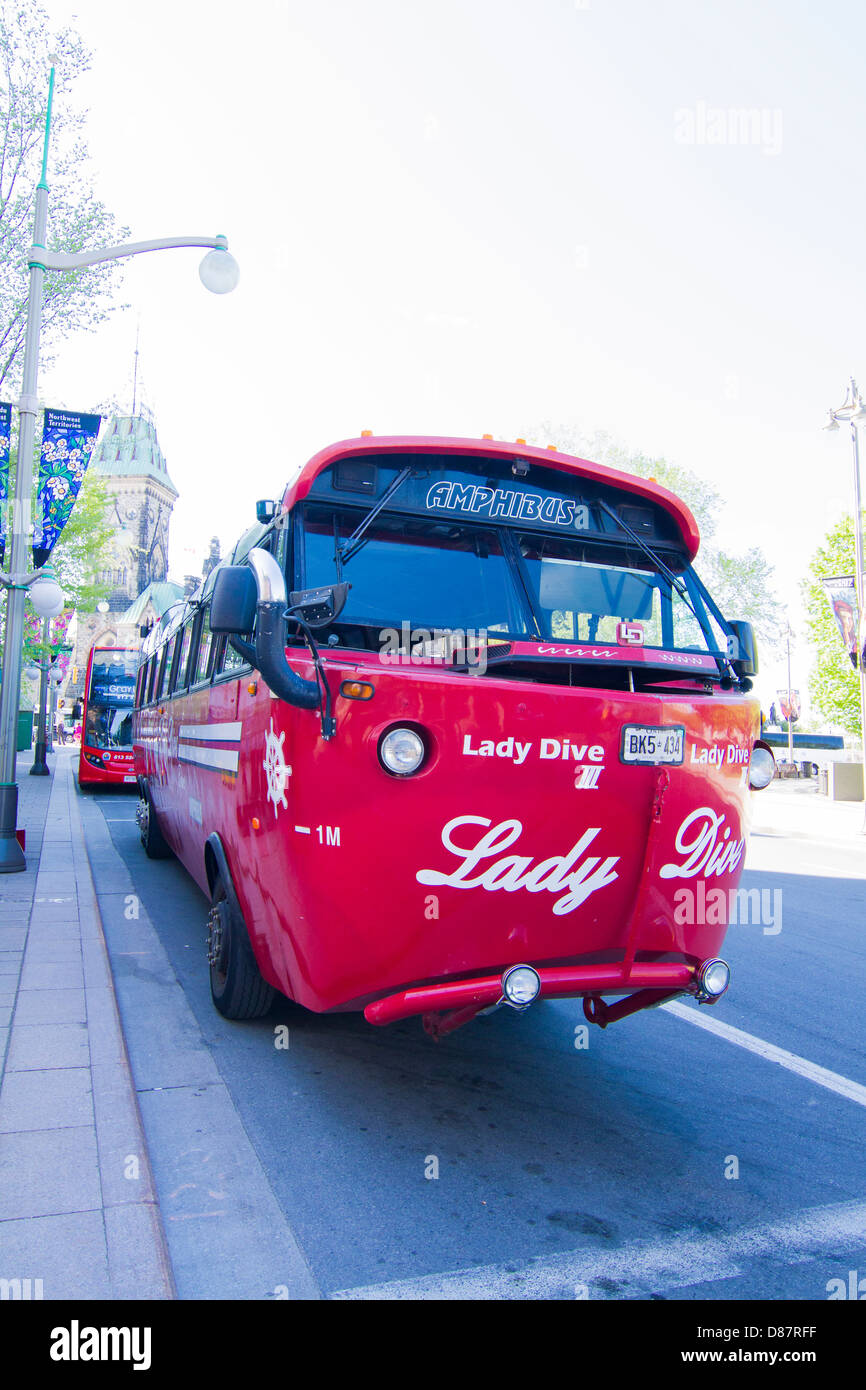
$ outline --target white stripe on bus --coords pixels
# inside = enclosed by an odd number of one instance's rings
[[[178,744],[178,757],[180,761],[191,763],[213,769],[237,773],[239,764],[239,752],[235,750],[201,747],[189,744]]]
[[[221,742],[240,742],[242,730],[242,722],[232,722],[229,723],[197,724],[180,726],[178,733],[180,739]]]

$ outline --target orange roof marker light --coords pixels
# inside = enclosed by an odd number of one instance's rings
[[[362,429],[361,432],[361,437],[370,437],[373,435],[373,431],[369,429]]]
[[[493,439],[493,435],[488,433],[486,433],[482,435],[483,440],[484,439],[491,440]]]
[[[525,438],[520,438],[518,437],[515,442],[524,446],[527,442]]]
[[[554,444],[548,444],[546,449],[553,451],[558,451],[558,447]]]

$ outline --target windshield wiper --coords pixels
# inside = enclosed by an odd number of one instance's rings
[[[698,616],[694,609],[686,588],[682,582],[669,568],[661,558],[603,499],[599,498],[598,505],[632,538],[669,582],[688,606],[695,617],[699,621]]]
[[[634,541],[658,569],[680,596],[694,616],[702,632],[708,637],[705,624],[696,610],[685,584],[669,568],[661,558],[603,499],[599,497],[598,504]],[[724,656],[719,659],[732,670],[730,659]]]
[[[399,472],[386,489],[379,500],[366,515],[359,525],[341,546],[337,544],[334,552],[339,579],[342,575],[342,565],[346,564],[357,552],[363,543],[362,538],[369,526],[398,490],[416,470],[411,466],[406,466]]]

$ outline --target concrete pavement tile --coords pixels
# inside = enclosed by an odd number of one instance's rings
[[[46,869],[41,863],[37,881],[37,896],[48,896],[46,897],[68,895],[72,876],[69,868],[58,868]]]
[[[27,926],[15,926],[5,925],[0,927],[0,952],[22,950],[26,942],[27,934]]]
[[[91,1065],[125,1065],[126,1056],[122,1032],[119,1023],[113,989],[110,984],[101,988],[87,989],[85,993]]]
[[[120,1064],[99,1064],[92,1069],[94,1111],[96,1123],[103,1202],[106,1207],[144,1201],[152,1202],[157,1199],[152,1185],[136,1101],[130,1087],[125,1067]]]
[[[84,989],[62,989],[22,990],[17,995],[16,1024],[29,1024],[87,1022],[86,1002]]]
[[[17,977],[21,968],[22,953],[7,953],[6,958],[0,961],[0,977]]]
[[[0,1027],[4,1030],[8,1029],[11,1021],[12,1005],[4,1005],[0,1004]]]
[[[38,1071],[7,1071],[0,1094],[0,1133],[90,1126],[94,1123],[90,1068],[83,1067]]]
[[[21,987],[27,989],[83,988],[83,970],[80,963],[66,962],[64,963],[47,963],[25,964],[21,975]]]
[[[16,992],[14,988],[5,989],[1,980],[0,982],[0,1006],[13,1006],[16,998]],[[7,978],[7,984],[12,982]]]
[[[82,938],[81,947],[85,990],[96,989],[113,988],[113,980],[105,946],[101,937]]]
[[[31,925],[28,936],[28,943],[36,943],[58,941],[79,941],[81,936],[81,929],[77,918],[70,920],[44,923],[36,922]]]
[[[62,1069],[73,1067],[89,1067],[90,1061],[87,1026],[82,1023],[51,1023],[23,1025],[16,1020],[13,1028],[7,1063],[7,1071],[24,1071]]]
[[[174,1289],[157,1209],[152,1203],[140,1202],[105,1209],[104,1218],[113,1299],[122,1300],[161,1300],[174,1298]]]
[[[0,1221],[11,1219],[101,1209],[101,1195],[98,1170],[96,1137],[92,1125],[78,1128],[54,1129],[0,1135]]]
[[[41,1295],[46,1300],[108,1299],[113,1297],[109,1276],[104,1224],[101,1211],[86,1211],[63,1215],[50,1215],[29,1219],[7,1220],[0,1223],[0,1248],[3,1252],[3,1270],[6,1277],[25,1277],[42,1280]]]
[[[27,963],[33,962],[56,963],[81,960],[81,950],[80,945],[73,937],[35,938],[28,943],[26,958]]]

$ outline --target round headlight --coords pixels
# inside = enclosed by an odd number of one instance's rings
[[[730,968],[726,962],[718,957],[703,963],[698,973],[698,983],[701,994],[705,999],[715,999],[721,996],[729,986],[730,980]]]
[[[508,1003],[518,1007],[524,1007],[534,1001],[540,990],[540,979],[534,968],[524,965],[518,965],[505,972],[502,978],[502,987],[503,993]]]
[[[753,748],[749,764],[749,782],[752,789],[762,789],[769,785],[775,775],[776,767],[774,757],[770,749],[763,745],[758,744]]]
[[[425,750],[423,741],[416,731],[406,728],[396,728],[384,735],[379,746],[379,756],[384,767],[394,775],[409,776],[418,770],[424,760]]]

